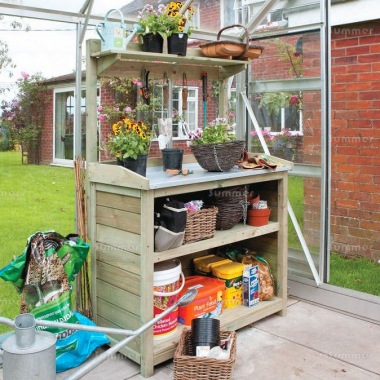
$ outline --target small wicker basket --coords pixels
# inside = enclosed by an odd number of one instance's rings
[[[193,348],[192,335],[191,330],[185,330],[182,331],[179,342],[174,355],[174,380],[230,380],[231,378],[236,359],[236,344],[237,336],[236,332],[230,331],[220,331],[220,339],[227,339],[231,334],[232,340],[232,344],[229,359],[220,359],[201,357],[192,356]]]
[[[201,240],[212,238],[215,232],[216,220],[218,208],[214,206],[210,207],[207,207],[195,212],[187,213],[187,219],[186,223],[184,240],[184,244],[190,243]]]
[[[194,145],[194,144],[190,146],[191,150],[200,166],[207,171],[216,172],[220,172],[227,171],[233,168],[244,153],[244,148],[245,142],[241,140],[232,141],[223,143],[214,143]]]

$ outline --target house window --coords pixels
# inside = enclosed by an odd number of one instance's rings
[[[198,87],[188,87],[187,104],[187,108],[183,110],[183,90],[181,86],[173,86],[173,101],[172,106],[173,112],[171,116],[172,118],[172,130],[174,138],[185,138],[189,130],[194,130],[198,125]],[[156,103],[159,104],[161,109],[155,109],[154,114],[155,119],[159,118],[170,117],[170,115],[167,115],[167,110],[162,107],[162,86],[155,86],[154,92],[156,99],[161,99]]]
[[[173,116],[173,128],[176,132],[175,137],[184,138],[189,131],[194,130],[198,125],[198,87],[188,87],[187,104],[187,109],[183,111],[182,87],[176,87],[173,93],[173,109],[175,113]]]
[[[74,140],[75,132],[74,134],[75,104],[75,94],[74,89],[61,89],[55,90],[54,111],[54,160],[74,160]],[[85,91],[81,91],[81,136],[82,140],[81,144],[82,150],[81,155],[85,157]]]

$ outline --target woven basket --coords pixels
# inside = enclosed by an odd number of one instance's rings
[[[223,143],[209,144],[191,145],[191,150],[200,166],[204,169],[211,172],[220,172],[227,171],[234,167],[238,160],[242,157],[244,150],[244,141],[238,140]]]
[[[236,186],[213,191],[213,205],[218,208],[218,214],[216,220],[216,230],[227,230],[231,228],[237,224],[244,217],[246,218],[247,205],[246,196],[246,191],[245,186]]]
[[[181,334],[179,342],[174,355],[174,380],[227,380],[231,379],[232,374],[236,359],[236,343],[237,337],[236,332],[230,331],[220,331],[220,339],[226,339],[230,334],[233,340],[229,359],[219,359],[191,356],[193,351],[193,346],[191,330],[183,330]]]
[[[250,45],[250,38],[248,30],[245,26],[237,24],[234,25],[226,26],[219,31],[217,35],[217,41],[199,45],[201,51],[204,55],[208,57],[228,59],[232,58],[235,59],[239,59],[243,60],[257,58],[263,53],[264,47],[260,46]],[[245,38],[246,42],[244,43],[228,41],[221,41],[220,38],[223,31],[230,28],[234,28],[236,27],[243,28],[245,31]]]
[[[195,212],[187,213],[187,218],[185,230],[184,244],[206,239],[213,237],[215,230],[216,222],[216,218],[218,211],[217,207],[213,206],[213,207],[204,208],[200,210]]]

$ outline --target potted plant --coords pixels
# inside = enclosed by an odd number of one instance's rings
[[[226,171],[231,169],[242,156],[244,149],[244,141],[238,140],[236,139],[235,130],[235,124],[228,123],[228,119],[224,118],[217,118],[206,126],[206,128],[202,129],[198,128],[194,131],[189,133],[190,145],[191,150],[199,164],[204,169],[210,171]]]
[[[142,45],[144,51],[151,52],[162,53],[163,49],[163,42],[165,38],[167,38],[169,31],[172,26],[173,20],[168,15],[166,11],[166,6],[163,4],[159,4],[156,11],[151,4],[146,4],[142,10],[138,14],[137,19],[142,31],[138,35],[138,40]]]
[[[145,176],[146,172],[146,166],[148,153],[153,135],[145,123],[141,121],[135,121],[130,118],[124,117],[116,123],[112,125],[112,129],[113,133],[109,135],[106,143],[106,147],[109,153],[116,157],[118,163],[131,170],[141,175]]]
[[[170,17],[171,21],[170,27],[168,32],[168,36],[167,40],[168,44],[168,54],[175,54],[179,55],[184,56],[186,55],[188,38],[191,34],[192,28],[191,23],[191,19],[194,14],[194,9],[192,6],[188,6],[181,15],[180,12],[184,5],[180,2],[170,2],[166,8],[166,14]]]

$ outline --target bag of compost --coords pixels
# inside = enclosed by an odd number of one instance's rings
[[[86,259],[90,246],[84,242],[76,235],[70,235],[64,237],[53,231],[38,232],[29,237],[24,252],[13,260],[10,264],[0,271],[0,276],[3,280],[12,282],[21,296],[21,302],[20,313],[32,313],[36,318],[49,321],[88,325],[94,326],[92,321],[79,313],[72,310],[70,306],[71,288],[70,282],[72,282]],[[47,331],[55,334],[57,338],[56,347],[56,371],[61,372],[79,366],[90,356],[95,349],[110,342],[104,333],[91,332],[38,326],[37,329]]]

